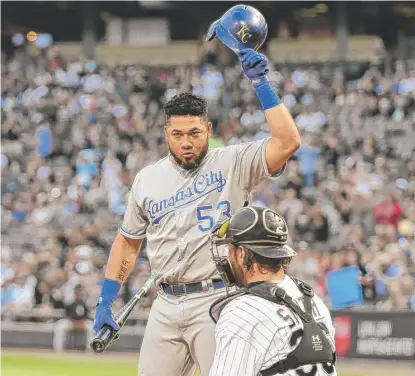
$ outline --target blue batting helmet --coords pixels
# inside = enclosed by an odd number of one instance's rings
[[[207,41],[211,41],[215,36],[230,49],[237,53],[245,49],[249,48],[257,50],[262,46],[267,36],[268,28],[265,18],[258,10],[253,7],[245,5],[236,5],[227,11],[217,20],[211,24],[206,37]]]

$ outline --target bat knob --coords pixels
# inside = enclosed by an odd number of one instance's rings
[[[113,330],[110,326],[105,325],[98,333],[95,338],[91,341],[90,346],[92,350],[96,353],[102,353],[113,339],[114,339],[114,336],[118,334],[117,332],[113,331]]]
[[[90,346],[92,350],[96,353],[102,353],[105,349],[105,344],[103,340],[98,338],[94,338],[91,343]]]

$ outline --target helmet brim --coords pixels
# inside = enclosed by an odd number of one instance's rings
[[[274,259],[290,257],[294,257],[298,254],[288,245],[273,245],[265,246],[251,245],[247,245],[242,243],[240,245],[261,256],[267,258]]]
[[[210,41],[213,40],[216,35],[216,28],[219,21],[220,20],[216,20],[210,25],[208,31],[206,35],[206,41]]]
[[[229,244],[233,244],[236,246],[241,246],[246,248],[257,254],[266,258],[274,259],[290,257],[295,257],[297,254],[292,247],[287,244],[279,245],[281,244],[263,245],[248,244],[245,242],[240,242],[242,243],[234,242],[234,238],[219,238],[215,237],[214,240],[216,246],[221,246]]]
[[[213,22],[210,26],[207,33],[206,38],[207,41],[211,41],[216,37],[226,46],[232,50],[236,53],[238,53],[247,48],[240,42],[232,36],[231,32],[226,30],[220,23],[220,19]]]
[[[216,37],[226,46],[235,52],[238,53],[247,48],[236,38],[232,36],[232,33],[224,28],[219,22],[216,27]]]

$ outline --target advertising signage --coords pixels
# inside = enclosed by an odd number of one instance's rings
[[[415,360],[415,312],[372,312],[342,311],[332,311],[333,322],[336,332],[335,338],[338,357],[361,358],[370,359]]]

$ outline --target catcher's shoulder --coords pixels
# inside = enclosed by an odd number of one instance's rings
[[[234,299],[226,305],[222,311],[217,326],[219,331],[228,332],[232,332],[243,338],[251,341],[255,336],[253,332],[269,333],[268,341],[272,339],[273,333],[277,330],[276,326],[277,322],[276,317],[276,308],[274,304],[258,297],[250,295],[243,295]]]
[[[248,310],[252,312],[260,312],[262,309],[262,305],[258,305],[257,302],[262,302],[262,299],[250,294],[245,294],[240,296],[239,296],[234,299],[229,303],[227,308],[231,311],[238,310]]]

